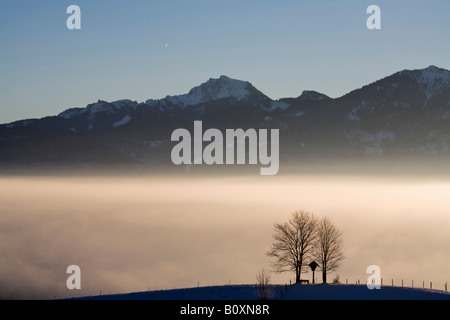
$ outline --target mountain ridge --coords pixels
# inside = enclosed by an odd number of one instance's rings
[[[149,165],[170,164],[171,134],[176,128],[191,128],[194,120],[202,120],[205,128],[258,128],[263,129],[276,128],[280,130],[280,158],[293,164],[300,159],[327,159],[394,156],[404,157],[419,156],[450,156],[450,71],[432,65],[424,69],[403,70],[354,90],[338,98],[331,98],[320,92],[305,90],[296,98],[271,99],[247,81],[237,80],[223,75],[218,78],[209,80],[193,88],[186,94],[141,102],[126,99],[110,102],[100,100],[85,107],[66,109],[57,115],[36,119],[28,119],[0,125],[0,166],[26,165],[122,162]]]
[[[239,80],[222,75],[218,78],[211,78],[207,81],[190,89],[188,93],[174,96],[169,95],[161,99],[148,99],[144,102],[133,101],[126,98],[109,102],[100,99],[95,103],[88,104],[86,107],[79,107],[69,108],[56,115],[65,118],[70,118],[72,114],[83,113],[90,110],[94,114],[98,112],[112,112],[114,108],[119,109],[122,107],[136,107],[144,105],[154,105],[158,103],[169,104],[173,104],[184,107],[205,103],[226,98],[235,98],[239,100],[245,99],[250,93],[256,93],[273,102],[277,102],[294,99],[305,100],[335,100],[340,99],[349,95],[356,91],[369,87],[392,77],[406,75],[412,78],[426,86],[425,91],[429,90],[429,98],[441,90],[450,86],[450,71],[445,69],[432,65],[423,69],[405,69],[394,73],[388,76],[353,90],[337,98],[332,98],[323,93],[312,90],[303,90],[300,96],[296,98],[282,98],[275,100],[271,99],[252,85],[249,81]],[[0,126],[10,125],[16,123],[37,121],[40,118],[32,118],[28,119],[22,119],[8,123],[0,124]],[[426,79],[433,81],[435,85],[431,89]],[[214,94],[212,87],[218,84],[219,90]],[[231,87],[226,88],[223,84],[226,83],[231,84]],[[228,95],[223,90],[229,89]],[[203,91],[207,91],[203,95],[199,94]],[[204,97],[209,95],[209,100]]]

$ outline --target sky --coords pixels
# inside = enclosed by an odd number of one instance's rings
[[[235,0],[219,1],[193,0],[189,1],[107,0],[72,0],[68,1],[2,0],[0,4],[0,123],[7,123],[17,120],[55,115],[71,107],[83,107],[98,100],[114,101],[125,98],[142,102],[167,96],[187,93],[191,88],[221,75],[250,82],[270,98],[297,97],[305,90],[315,90],[335,98],[403,69],[418,69],[433,65],[450,70],[450,2],[446,0],[416,1],[351,0],[329,1],[298,1]],[[369,30],[366,25],[368,5],[378,5],[381,10],[381,30]],[[81,8],[81,30],[69,30],[65,24],[70,15],[66,13],[67,7],[74,4]]]

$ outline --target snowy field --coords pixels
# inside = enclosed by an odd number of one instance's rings
[[[321,284],[319,285],[292,285],[288,286],[280,285],[272,285],[273,300],[450,300],[450,293],[442,291],[416,288],[395,287],[387,286],[377,290],[376,289],[370,290],[364,285]],[[228,285],[224,286],[198,287],[193,288],[151,291],[113,295],[106,295],[78,298],[84,300],[258,300],[258,285]]]

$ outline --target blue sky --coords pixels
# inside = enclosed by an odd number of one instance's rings
[[[450,70],[450,2],[446,0],[414,1],[348,0],[333,1],[317,0],[300,1],[232,0],[149,1],[139,0],[73,0],[69,1],[1,0],[0,5],[0,124],[20,119],[54,115],[70,107],[86,105],[99,99],[110,101],[126,98],[139,101],[185,93],[195,86],[222,75],[251,82],[257,88],[273,99],[299,96],[303,90],[314,90],[336,97],[400,70],[423,68],[433,64]],[[67,7],[76,3],[81,9],[81,30],[66,29]],[[367,6],[375,4],[381,7],[381,30],[367,30]]]

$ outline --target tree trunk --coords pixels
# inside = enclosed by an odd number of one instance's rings
[[[327,281],[327,274],[325,269],[324,271],[323,269],[322,274],[323,283],[326,283]]]

